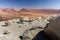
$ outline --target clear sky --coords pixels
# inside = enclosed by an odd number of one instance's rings
[[[60,0],[0,0],[0,8],[51,8],[56,9],[60,9]]]

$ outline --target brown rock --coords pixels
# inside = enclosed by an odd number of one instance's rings
[[[51,22],[45,30],[45,31],[48,36],[50,40],[60,40],[60,17],[57,18],[57,19]]]

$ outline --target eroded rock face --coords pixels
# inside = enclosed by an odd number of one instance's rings
[[[35,37],[37,33],[43,30],[45,30],[43,29],[47,26],[45,25],[51,22],[47,21],[51,19],[48,19],[39,17],[35,18],[33,19],[35,20],[27,18],[22,18],[16,19],[5,21],[0,22],[0,40],[31,40]]]

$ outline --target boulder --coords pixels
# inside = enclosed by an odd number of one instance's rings
[[[60,17],[57,18],[51,22],[45,30],[45,32],[49,38],[51,40],[60,40]]]

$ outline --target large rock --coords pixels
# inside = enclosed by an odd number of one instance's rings
[[[58,18],[52,21],[45,30],[46,33],[50,39],[51,40],[60,40],[60,17],[58,17]]]

